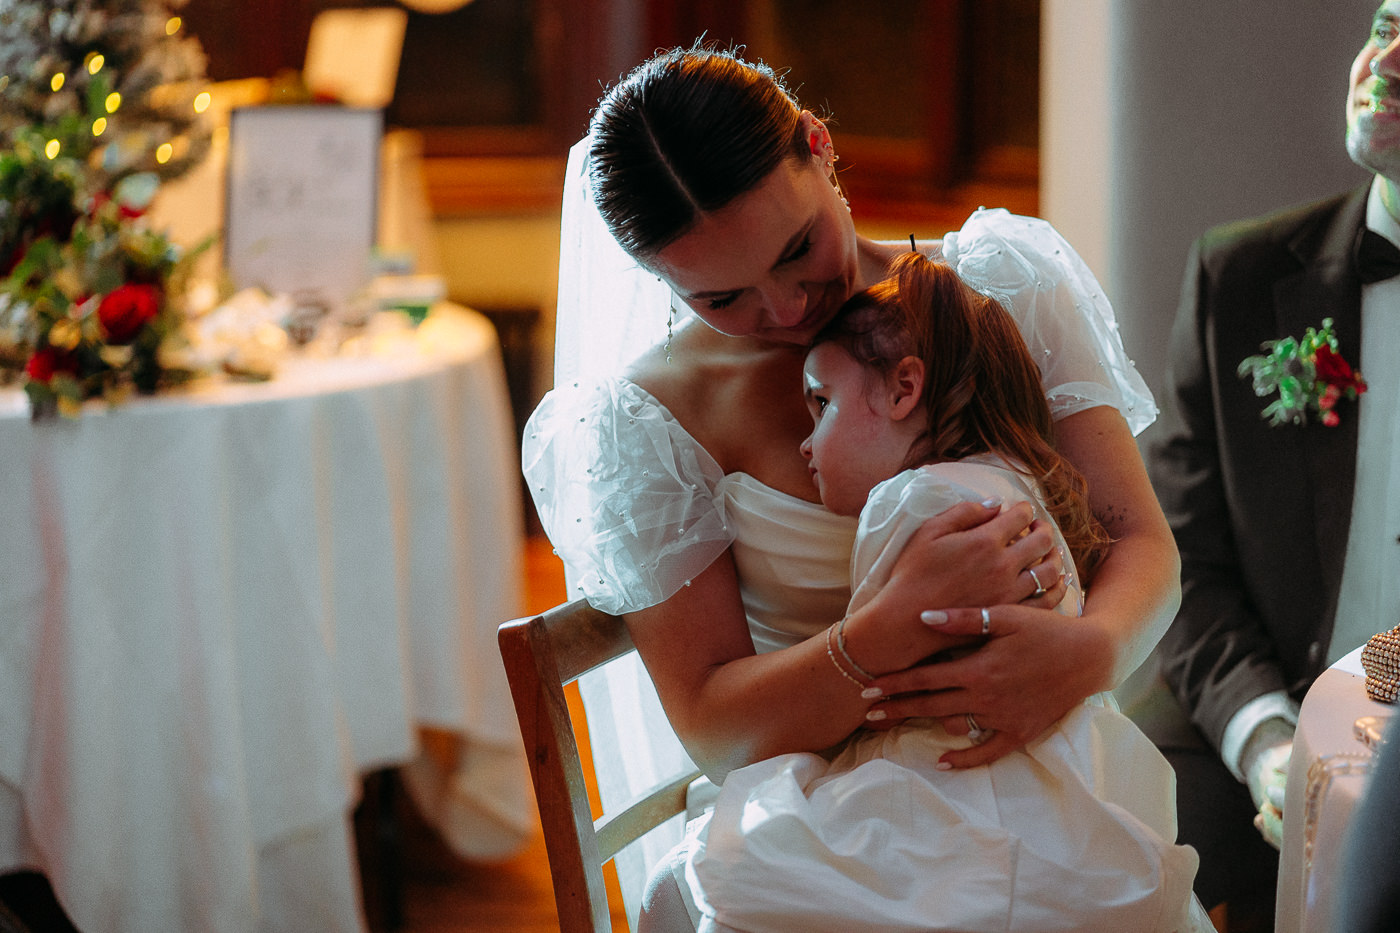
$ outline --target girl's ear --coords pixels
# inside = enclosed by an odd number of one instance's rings
[[[925,375],[924,362],[919,358],[913,355],[902,358],[896,365],[889,378],[890,417],[894,420],[902,420],[919,411],[921,406]]]

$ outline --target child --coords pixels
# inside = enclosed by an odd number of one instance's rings
[[[951,735],[935,720],[912,721],[858,735],[831,754],[786,754],[730,773],[685,869],[705,930],[1208,931],[1210,922],[1190,894],[1198,857],[1191,848],[1175,845],[1174,775],[1154,746],[1101,695],[1076,708],[1024,749],[979,768],[949,771],[939,756],[982,738],[971,715],[968,737]],[[816,426],[802,446],[824,503],[836,513],[861,516],[852,569],[853,608],[879,591],[897,554],[922,520],[963,499],[1030,500],[1041,519],[1058,525],[1058,542],[1074,560],[1059,611],[1078,616],[1085,582],[1109,541],[1088,510],[1083,479],[1052,447],[1050,415],[1034,362],[1004,308],[963,284],[949,267],[911,252],[896,262],[893,277],[854,297],[817,337],[805,363],[804,390]],[[829,658],[857,690],[870,682],[860,644],[847,644],[839,621],[828,632]]]

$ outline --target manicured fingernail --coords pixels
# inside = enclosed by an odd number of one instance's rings
[[[942,625],[947,623],[949,619],[948,615],[945,611],[937,610],[927,610],[920,613],[920,618],[923,623],[930,625]]]
[[[883,696],[883,691],[877,687],[872,686],[864,689],[861,693],[862,698],[869,699],[875,699]]]
[[[949,771],[953,769],[953,766],[949,763],[941,761],[936,764],[936,770],[943,771]]]
[[[983,500],[980,504],[986,508],[994,508],[999,507],[1002,503],[1002,498],[998,496],[992,496]]]
[[[878,721],[887,718],[886,711],[877,709],[869,711],[866,715],[866,719],[870,721]]]

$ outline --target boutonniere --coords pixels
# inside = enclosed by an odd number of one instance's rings
[[[1247,357],[1239,364],[1238,375],[1252,377],[1254,392],[1261,397],[1277,392],[1279,397],[1267,405],[1260,414],[1275,426],[1286,422],[1306,424],[1308,410],[1316,411],[1323,425],[1336,426],[1341,421],[1334,407],[1341,398],[1355,399],[1367,389],[1365,381],[1338,352],[1339,344],[1333,330],[1333,319],[1326,318],[1320,331],[1309,327],[1301,339],[1289,337],[1264,342],[1261,346],[1264,354]]]

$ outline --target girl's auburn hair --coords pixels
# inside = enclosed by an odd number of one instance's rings
[[[1054,425],[1036,365],[1012,317],[999,302],[976,291],[960,279],[951,267],[911,251],[895,260],[889,278],[852,297],[816,337],[814,343],[835,342],[884,380],[907,355],[923,361],[925,375],[921,404],[928,417],[925,427],[911,447],[905,468],[993,451],[1024,466],[1040,487],[1047,510],[1056,520],[1084,583],[1090,580],[1107,552],[1112,540],[1089,508],[1086,481],[1080,472],[1054,448]]]

